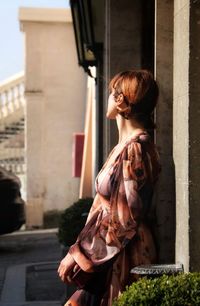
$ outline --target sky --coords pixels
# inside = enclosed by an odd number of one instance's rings
[[[20,31],[20,27],[18,19],[18,15],[19,7],[28,7],[61,8],[69,8],[69,0],[0,0],[0,83],[15,74],[24,70],[24,40],[23,36],[24,34]]]

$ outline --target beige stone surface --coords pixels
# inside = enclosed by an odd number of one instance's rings
[[[40,22],[72,22],[72,20],[71,11],[68,9],[58,9],[44,8],[46,9],[40,8],[35,8],[25,7],[21,7],[19,10],[19,20],[23,21]]]
[[[26,203],[27,204],[26,209],[26,227],[29,228],[35,228],[42,227],[43,223],[43,199],[42,197],[40,198],[29,198]]]
[[[27,208],[27,213],[31,212],[33,216],[28,216],[29,226],[34,226],[41,225],[41,217],[44,211],[55,210],[53,209],[61,210],[72,204],[78,197],[80,178],[72,178],[72,137],[74,132],[83,132],[85,112],[86,76],[82,68],[78,67],[73,28],[70,18],[69,10],[39,9],[41,10],[21,8],[19,13],[21,26],[25,34],[25,75],[26,79],[25,86],[26,110],[26,135],[27,169],[27,205],[32,208]],[[41,212],[34,217],[34,207]],[[38,205],[34,199],[41,199],[42,204]]]
[[[94,117],[95,92],[95,86],[94,81],[92,78],[88,78],[88,86],[87,105],[86,109],[85,126],[85,132],[83,156],[82,167],[80,182],[80,186],[79,197],[81,198],[88,197],[92,197],[93,195],[92,191],[93,191],[92,187],[93,183],[93,173],[94,163],[97,161],[93,161],[93,159],[95,148],[93,144],[95,144],[94,138],[94,134],[93,123],[95,118]]]
[[[177,12],[174,17],[174,100],[173,105],[174,109],[173,132],[174,137],[173,140],[173,151],[175,167],[176,183],[176,261],[182,262],[186,271],[189,270],[189,215],[189,174],[188,169],[189,155],[189,123],[188,119],[189,103],[189,0],[186,6],[184,2],[181,9],[180,2],[182,1],[175,1],[175,8],[178,6]]]

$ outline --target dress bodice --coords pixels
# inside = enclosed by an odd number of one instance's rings
[[[118,161],[118,159],[123,150],[132,142],[144,142],[149,140],[149,135],[145,132],[143,132],[136,136],[132,137],[128,139],[123,143],[120,143],[115,146],[111,151],[107,159],[102,168],[98,174],[95,181],[95,186],[96,192],[100,194],[108,199],[110,198],[111,190],[111,180],[110,178],[113,172],[114,166]]]

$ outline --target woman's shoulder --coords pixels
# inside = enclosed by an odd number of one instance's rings
[[[149,135],[147,133],[146,135],[142,135],[136,139],[132,139],[127,145],[126,149],[124,151],[123,157],[122,159],[127,161],[128,163],[132,162],[131,163],[133,169],[134,167],[136,176],[140,175],[141,177],[141,170],[144,166],[148,173],[144,174],[151,178],[153,182],[155,182],[161,170],[161,168],[160,157],[156,146]]]
[[[134,164],[140,163],[142,161],[148,160],[150,163],[150,161],[160,169],[161,167],[160,162],[160,158],[157,147],[150,136],[151,135],[145,134],[141,134],[143,135],[140,135],[136,138],[131,139],[126,145],[122,153],[122,160],[125,160],[134,161]]]
[[[144,133],[138,135],[130,139],[126,143],[124,147],[123,153],[128,156],[126,157],[130,160],[137,157],[141,156],[143,151],[145,150],[145,143],[147,147],[153,145],[150,135],[148,133],[144,132]]]

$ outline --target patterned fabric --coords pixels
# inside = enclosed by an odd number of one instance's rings
[[[142,133],[136,137],[129,139],[119,151],[119,144],[112,150],[107,160],[96,179],[96,195],[85,226],[74,245],[70,248],[69,252],[73,257],[77,264],[85,271],[95,271],[94,275],[100,275],[93,279],[92,285],[84,290],[78,290],[65,305],[91,306],[96,305],[107,306],[112,304],[113,299],[118,296],[124,290],[125,286],[133,281],[130,274],[130,269],[137,265],[144,264],[148,264],[156,261],[156,254],[153,239],[149,228],[146,223],[146,219],[150,206],[152,198],[154,186],[160,171],[160,167],[159,158],[155,147],[147,133]]]

